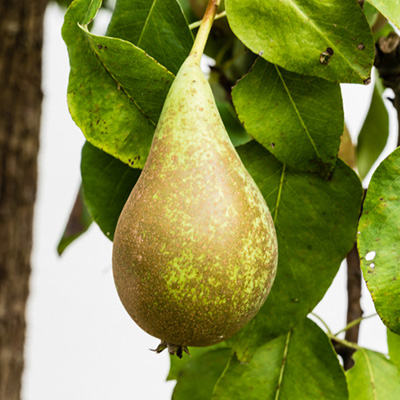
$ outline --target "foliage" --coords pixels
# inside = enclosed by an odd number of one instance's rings
[[[358,173],[337,157],[342,137],[341,154],[350,154],[354,148],[350,140],[345,141],[343,108],[339,82],[369,83],[374,59],[374,40],[386,30],[373,35],[371,29],[384,16],[399,28],[399,0],[372,0],[361,9],[356,0],[291,0],[271,1],[225,0],[226,17],[215,21],[206,49],[216,64],[211,66],[210,81],[222,118],[243,162],[259,187],[272,213],[278,236],[279,252],[278,272],[269,298],[257,316],[241,331],[227,342],[204,349],[192,349],[192,359],[172,360],[169,379],[177,379],[174,399],[299,399],[395,399],[399,390],[400,308],[400,197],[400,154],[398,150],[382,163],[373,175],[359,222],[363,191],[360,179],[366,176],[382,152],[388,138],[388,115],[382,99],[384,89],[378,77],[369,110],[357,144]],[[118,0],[105,36],[90,32],[90,25],[101,5],[101,0],[74,0],[66,13],[63,34],[69,53],[71,69],[68,91],[68,102],[71,114],[87,139],[82,152],[82,191],[86,207],[82,207],[111,240],[120,212],[146,161],[152,138],[166,95],[175,75],[191,48],[193,37],[189,24],[204,10],[206,1],[172,0],[155,1],[137,0]],[[343,259],[356,241],[357,231],[362,270],[380,316],[390,330],[388,337],[390,358],[359,347],[355,354],[355,366],[344,374],[328,335],[306,318],[328,289]],[[82,233],[92,220],[85,217]],[[64,249],[76,236],[61,243]]]

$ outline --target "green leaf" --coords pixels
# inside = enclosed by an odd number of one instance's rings
[[[177,73],[181,65],[186,58],[190,51],[193,43],[193,37],[181,7],[177,0],[117,0],[114,12],[106,35],[122,38],[134,44],[156,59],[160,63],[174,73]]]
[[[400,369],[382,354],[366,349],[359,349],[353,356],[355,364],[351,369],[346,372],[349,391],[349,400],[398,400],[400,391]]]
[[[371,4],[375,6],[378,10],[398,28],[400,29],[400,0],[368,0]]]
[[[180,377],[181,372],[189,362],[198,358],[202,356],[204,353],[216,350],[218,349],[227,348],[226,342],[221,342],[212,346],[204,347],[191,347],[188,349],[190,353],[190,357],[184,355],[182,360],[175,356],[170,356],[170,368],[169,373],[166,380],[176,380]]]
[[[68,48],[71,68],[68,90],[68,103],[71,115],[90,143],[134,167],[142,169],[149,150],[156,122],[151,120],[150,116],[154,118],[160,113],[162,104],[173,78],[172,74],[141,50],[129,43],[119,39],[96,37],[81,29],[77,24],[83,21],[88,8],[93,13],[90,0],[76,0],[69,8],[66,14],[62,32]],[[103,62],[112,62],[106,52],[118,53],[119,62],[107,64],[107,70],[95,50],[103,55]],[[130,64],[125,75],[121,72],[121,67]],[[153,86],[148,86],[152,78],[156,79]],[[117,75],[122,82],[116,81]],[[144,114],[144,109],[149,115]]]
[[[360,177],[363,180],[385,147],[389,133],[389,116],[382,97],[384,88],[379,77],[377,77],[369,110],[358,138],[357,149],[357,164]]]
[[[87,25],[91,23],[94,19],[99,9],[101,8],[102,4],[102,0],[91,0],[86,11],[86,13],[82,20],[82,25]]]
[[[210,399],[215,385],[225,368],[232,354],[232,350],[228,348],[222,348],[203,353],[198,357],[189,360],[185,366],[182,369],[179,375],[177,384],[175,387],[172,397],[173,400],[208,400]]]
[[[399,368],[400,366],[400,335],[398,335],[394,333],[389,330],[387,330],[387,337],[389,354],[391,361],[397,365]]]
[[[166,96],[175,76],[155,61],[150,59],[145,53],[128,42],[120,39],[94,35],[84,29],[94,52],[104,67],[114,79],[115,83],[115,89],[119,90],[123,90],[128,97],[144,115],[148,117],[152,124],[156,124],[161,113]]]
[[[317,0],[291,0],[269,1],[237,0],[226,0],[226,10],[229,23],[233,31],[254,53],[259,54],[268,61],[291,71],[301,74],[312,75],[338,82],[348,82],[361,83],[369,79],[374,58],[374,44],[372,34],[365,16],[356,1],[340,0],[321,1]]]
[[[253,139],[249,136],[239,120],[232,105],[228,102],[217,102],[217,106],[223,122],[232,142],[235,147],[242,145],[252,140]]]
[[[358,246],[363,274],[377,311],[385,325],[395,333],[400,334],[400,228],[400,147],[380,164],[372,177],[364,203],[362,216],[359,225]]]
[[[80,236],[87,231],[92,222],[91,214],[90,216],[84,200],[82,191],[82,187],[80,187],[72,210],[69,217],[66,227],[60,240],[57,247],[57,251],[60,256],[68,246]]]
[[[379,14],[378,10],[367,1],[365,1],[363,5],[363,10],[367,20],[371,28],[375,23],[379,15]]]
[[[334,167],[340,143],[340,138],[343,132],[343,123],[344,119],[340,85],[318,78],[295,74],[278,67],[259,58],[254,65],[250,73],[240,80],[233,90],[233,101],[240,119],[245,126],[248,133],[264,146],[282,162],[289,166],[303,170],[316,171],[326,177]]]
[[[240,363],[234,355],[227,368],[215,387],[212,399],[219,400],[257,400],[261,399],[266,400],[291,400],[295,399],[310,400],[322,399],[329,400],[342,400],[348,398],[347,386],[343,370],[339,364],[337,357],[327,336],[311,320],[306,320],[304,324],[295,328],[285,335],[279,337],[258,348],[249,364]]]
[[[81,171],[84,197],[89,211],[94,220],[106,236],[111,240],[113,240],[116,223],[124,205],[132,189],[139,177],[141,170],[131,168],[118,160],[86,142],[82,150]]]
[[[362,195],[362,187],[359,179],[352,169],[339,159],[329,181],[325,180],[315,174],[298,172],[280,163],[260,145],[253,141],[237,149],[242,160],[263,194],[273,216],[278,238],[279,259],[277,273],[274,284],[265,304],[255,318],[243,329],[231,339],[230,343],[238,353],[241,360],[247,359],[254,349],[271,339],[287,331],[306,316],[318,303],[330,285],[340,266],[342,260],[354,244]]]
[[[183,12],[188,22],[191,23],[197,20],[197,19],[193,13],[191,5],[192,0],[178,0],[180,5],[181,5]]]

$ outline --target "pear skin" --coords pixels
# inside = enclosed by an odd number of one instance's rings
[[[160,117],[146,164],[121,213],[114,236],[113,259],[113,274],[119,297],[130,316],[142,329],[171,346],[208,346],[229,338],[253,318],[265,301],[275,278],[277,262],[277,239],[270,212],[261,193],[239,158],[228,136],[217,109],[209,84],[194,57],[189,55],[173,82]]]

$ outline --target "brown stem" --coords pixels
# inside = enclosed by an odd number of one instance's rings
[[[395,32],[391,32],[387,37],[380,37],[375,47],[376,49],[375,66],[378,70],[383,82],[384,86],[393,90],[395,98],[392,101],[397,113],[399,124],[399,130],[397,146],[400,146],[400,37]]]
[[[347,287],[348,297],[347,320],[347,325],[356,320],[361,318],[363,314],[360,302],[362,293],[362,274],[360,264],[360,259],[357,247],[357,243],[356,241],[346,258],[347,264]],[[351,368],[354,364],[352,357],[353,353],[357,350],[348,346],[343,346],[343,344],[333,342],[336,352],[342,357],[344,369],[347,370]],[[347,330],[345,336],[345,341],[357,344],[358,342],[360,324],[356,324]],[[367,190],[368,189],[364,189],[362,204],[360,215],[362,214],[362,209]]]
[[[347,324],[362,317],[363,311],[360,304],[361,294],[361,280],[362,276],[361,272],[359,255],[356,243],[346,257],[347,263],[347,276],[348,274],[347,283],[348,299],[347,320]],[[349,347],[341,348],[341,355],[343,359],[344,369],[347,370],[353,366],[354,362],[352,356],[355,350]],[[359,323],[346,331],[345,340],[350,342],[357,343],[359,335]]]

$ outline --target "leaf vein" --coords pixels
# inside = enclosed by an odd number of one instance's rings
[[[278,400],[280,395],[280,390],[282,385],[284,372],[286,364],[287,358],[288,349],[290,341],[292,331],[290,330],[287,335],[284,351],[282,361],[279,378],[278,381],[277,389],[275,397],[275,400]]]
[[[299,7],[296,3],[296,2],[292,0],[291,2],[293,6],[302,17],[315,29],[315,31],[329,43],[331,48],[335,50],[335,53],[340,55],[350,67],[350,68],[356,72],[358,76],[362,77],[357,70],[353,65],[348,58],[343,55],[343,54],[333,43],[318,27],[311,18],[310,18],[306,15],[304,13]]]
[[[370,380],[373,391],[373,395],[375,400],[377,400],[377,396],[376,389],[375,380],[372,369],[370,361],[367,353],[365,350],[361,348],[360,350],[361,350],[365,358],[369,374],[370,374]]]
[[[284,79],[280,71],[278,66],[274,64],[277,72],[283,85],[293,107],[299,119],[301,124],[307,135],[308,139],[309,139],[314,150],[318,158],[321,159],[321,157],[319,153],[315,143],[297,107],[295,102],[292,97]]]
[[[147,27],[148,23],[154,8],[155,4],[157,0],[153,0],[153,2],[151,6],[142,30],[140,36],[138,40],[137,45],[139,47],[145,31]]]
[[[283,186],[284,176],[285,176],[286,164],[283,164],[283,166],[280,181],[279,188],[276,205],[275,208],[274,217],[273,219],[275,225],[278,213],[279,205],[280,203],[282,190]]]

